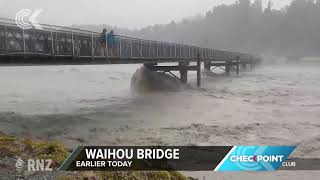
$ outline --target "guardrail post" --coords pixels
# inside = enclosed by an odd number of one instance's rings
[[[151,57],[151,48],[150,50],[151,46],[151,42],[149,40],[148,45],[148,57]]]
[[[5,38],[5,53],[8,53],[8,31],[7,33],[8,29],[7,31],[7,26],[4,26],[5,30],[4,34]]]
[[[165,59],[166,55],[165,44],[163,42],[162,46],[163,56]]]
[[[26,46],[25,35],[25,31],[26,30],[22,29],[22,35],[23,41],[23,45],[24,59],[26,56]]]
[[[143,57],[142,52],[142,40],[140,40],[140,56]]]
[[[196,52],[196,48],[194,46],[192,49],[192,56],[195,57],[197,56]]]
[[[201,65],[200,56],[198,53],[197,58],[197,86],[200,87],[201,85]]]
[[[239,75],[239,56],[237,56],[236,61],[236,67],[237,75]]]
[[[132,39],[130,39],[130,57],[134,56],[133,55],[133,46]]]
[[[73,31],[71,32],[72,38],[71,36],[72,46],[72,55],[74,59],[75,56],[75,52],[74,39],[74,35]]]
[[[95,56],[94,45],[94,41],[93,43],[94,40],[93,33],[91,33],[91,53],[92,59],[93,61]]]
[[[158,42],[156,42],[156,57],[158,58],[159,57],[158,52]]]
[[[113,55],[114,51],[113,53],[113,49],[114,48],[116,47],[111,48],[110,47],[110,51],[112,51],[110,54],[108,47],[108,43],[106,42],[105,41],[105,46],[103,47],[100,47],[100,49],[104,48],[103,51],[103,55],[105,58],[106,60],[109,56],[109,54]],[[115,46],[115,42],[116,42],[114,38],[114,42],[113,46]],[[106,34],[105,36],[107,36]],[[101,44],[99,45],[101,46]]]
[[[51,43],[52,49],[51,47],[52,51],[52,53],[51,51],[53,57],[54,55],[54,44],[53,31],[52,26],[50,26],[51,39]]]
[[[121,57],[122,53],[122,49],[121,38],[119,38],[119,57]]]
[[[110,53],[108,48],[107,45],[108,44],[106,44],[103,50],[103,54],[105,58],[106,59],[107,59],[112,56],[113,56],[114,51],[111,47],[110,49],[111,53]],[[114,46],[113,48],[115,48]]]
[[[188,52],[187,46],[184,46],[184,58],[187,59],[187,52],[188,54],[187,50]]]
[[[204,51],[202,47],[201,50],[201,56],[204,60]]]

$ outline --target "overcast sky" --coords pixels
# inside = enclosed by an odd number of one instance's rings
[[[166,24],[173,20],[178,21],[183,18],[192,17],[198,15],[202,15],[213,7],[222,4],[228,4],[233,3],[237,0],[0,0],[0,17],[13,18],[19,10],[27,8],[32,10],[39,9],[43,9],[43,12],[38,19],[40,23],[45,23],[59,25],[86,24],[106,24],[133,29],[155,24]],[[293,0],[273,0],[275,10],[276,9],[280,9],[292,1]],[[269,0],[263,0],[265,6]]]

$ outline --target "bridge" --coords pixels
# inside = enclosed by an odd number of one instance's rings
[[[101,33],[74,28],[42,24],[40,29],[33,28],[29,29],[22,29],[16,24],[14,20],[0,18],[0,66],[6,66],[33,65],[77,65],[100,64],[143,64],[149,69],[153,71],[167,72],[173,75],[172,71],[180,71],[180,79],[183,83],[187,83],[187,77],[188,71],[197,71],[197,85],[200,86],[201,76],[201,64],[203,61],[205,69],[209,70],[213,67],[219,67],[228,73],[234,68],[239,75],[239,65],[245,68],[249,64],[252,68],[259,60],[258,56],[236,52],[226,51],[197,47],[197,46],[165,42],[115,35],[115,46],[112,50],[112,53],[102,46],[98,41],[100,34]],[[179,63],[176,65],[159,66],[160,63]],[[190,65],[195,62],[197,65]]]

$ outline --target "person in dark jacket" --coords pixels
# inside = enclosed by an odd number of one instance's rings
[[[114,31],[112,30],[107,34],[107,38],[108,54],[110,56],[114,56],[116,44],[115,42]]]
[[[100,49],[101,55],[105,56],[106,54],[106,41],[107,41],[106,37],[107,29],[104,28],[101,34],[98,39],[98,42],[100,46]]]

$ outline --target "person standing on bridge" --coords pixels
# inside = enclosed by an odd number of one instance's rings
[[[102,56],[105,56],[106,54],[106,41],[107,41],[106,37],[107,29],[104,28],[103,31],[99,37],[98,42],[100,46],[100,52]]]
[[[107,35],[107,40],[108,52],[108,56],[114,56],[115,50],[116,45],[114,36],[114,32],[112,29]]]

